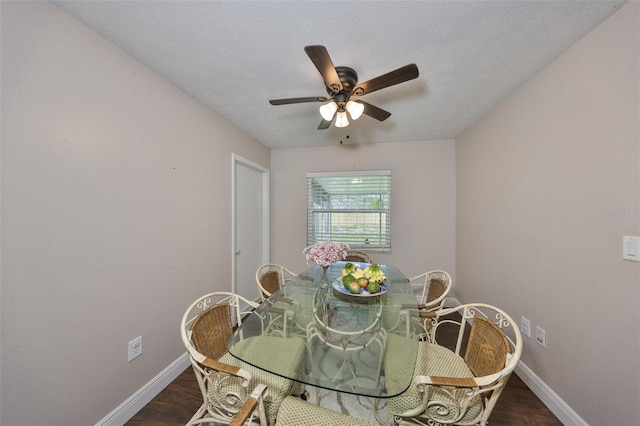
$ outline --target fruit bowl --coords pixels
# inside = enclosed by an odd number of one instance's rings
[[[379,296],[386,293],[388,291],[388,287],[386,283],[382,284],[379,291],[375,293],[370,293],[364,289],[359,293],[352,293],[347,287],[346,289],[340,279],[335,279],[332,283],[333,288],[341,293],[357,297],[370,297]]]

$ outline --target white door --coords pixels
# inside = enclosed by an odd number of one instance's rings
[[[233,154],[233,216],[232,279],[232,291],[241,295],[250,300],[259,300],[259,295],[255,278],[255,273],[258,267],[269,260],[269,170],[237,155]]]

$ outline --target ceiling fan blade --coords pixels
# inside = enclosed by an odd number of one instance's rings
[[[298,103],[313,102],[324,102],[329,99],[325,97],[301,97],[299,98],[293,98],[281,99],[271,100],[268,102],[272,105],[281,105]]]
[[[317,129],[319,130],[323,130],[329,128],[332,122],[333,121],[328,121],[323,119]]]
[[[382,109],[361,100],[357,100],[364,105],[364,109],[363,113],[372,117],[380,121],[384,121],[392,114]]]
[[[337,93],[341,91],[343,87],[334,65],[325,47],[321,45],[314,45],[310,46],[305,46],[305,51],[322,76],[327,87],[334,92]]]
[[[410,64],[360,84],[355,87],[353,91],[353,94],[360,96],[394,85],[413,79],[417,78],[419,74],[418,69],[416,64]]]

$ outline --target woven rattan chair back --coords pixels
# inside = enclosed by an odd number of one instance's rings
[[[419,302],[421,310],[430,311],[435,311],[442,308],[451,289],[453,284],[450,276],[445,270],[432,270],[410,278],[408,279],[416,290],[420,291]]]
[[[280,289],[280,282],[279,273],[276,271],[268,271],[260,277],[260,282],[265,290],[272,294],[276,291]]]
[[[261,299],[264,300],[276,291],[283,287],[289,281],[298,275],[280,264],[268,263],[260,266],[256,272],[256,280]]]
[[[480,317],[475,317],[473,321],[464,357],[465,361],[475,376],[485,376],[496,373],[504,368],[507,360],[507,355],[511,353],[509,343],[504,332],[500,329],[491,321],[486,318]]]
[[[448,291],[448,287],[444,280],[437,278],[432,278],[430,281],[426,299],[426,304],[433,304],[434,301],[441,297],[444,293]]]
[[[357,250],[347,250],[347,254],[344,260],[347,261],[352,262],[373,263],[371,256],[367,253],[363,251]]]
[[[231,306],[227,303],[212,306],[201,313],[194,321],[191,326],[192,334],[192,340],[196,350],[209,358],[218,360],[226,351],[227,344],[233,332],[231,316]]]

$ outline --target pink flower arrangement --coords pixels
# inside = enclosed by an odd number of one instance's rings
[[[350,248],[348,244],[329,241],[324,241],[309,246],[304,249],[303,253],[306,257],[307,264],[308,263],[314,262],[321,267],[325,268],[330,266],[334,262],[344,260],[347,254],[346,250]]]

